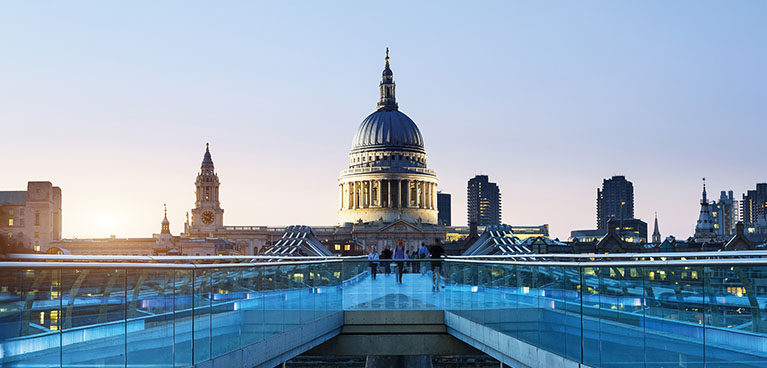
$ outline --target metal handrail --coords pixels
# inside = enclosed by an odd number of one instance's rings
[[[363,256],[319,256],[305,257],[270,255],[246,256],[129,256],[107,255],[59,255],[37,254],[8,254],[0,259],[10,260],[49,261],[74,261],[78,260],[87,261],[129,261],[160,262],[165,263],[173,261],[201,261],[201,260],[214,262],[225,261],[245,261],[249,262],[261,260],[291,260],[300,259],[301,261],[318,260],[355,259]]]
[[[748,256],[752,257],[757,256],[767,257],[767,251],[758,250],[754,251],[728,251],[674,252],[648,253],[619,253],[597,254],[563,254],[565,253],[552,254],[524,253],[504,255],[482,255],[460,256],[448,256],[449,259],[493,259],[516,258],[522,257],[529,258],[570,258],[577,259],[592,258],[596,259],[601,258],[673,258],[696,257],[737,257]]]
[[[537,266],[555,266],[578,267],[594,267],[617,266],[621,267],[634,266],[640,267],[645,266],[691,266],[700,265],[704,266],[711,265],[767,265],[767,258],[742,258],[720,259],[671,260],[620,261],[595,261],[589,262],[545,261],[538,261],[534,262],[526,261],[479,260],[465,259],[447,258],[445,262],[496,265],[514,265]]]
[[[271,262],[249,263],[195,264],[155,263],[132,263],[110,262],[97,263],[91,262],[22,262],[18,261],[8,262],[0,262],[0,269],[7,268],[22,269],[45,268],[114,268],[118,269],[122,268],[143,269],[209,269],[232,268],[265,267],[315,264],[338,263],[344,261],[339,259],[330,259],[326,260],[282,262],[277,263]]]

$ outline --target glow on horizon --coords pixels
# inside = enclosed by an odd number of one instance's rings
[[[466,180],[483,172],[502,189],[504,222],[516,225],[550,224],[553,237],[566,238],[571,230],[594,228],[596,191],[603,179],[620,173],[635,184],[635,214],[652,226],[653,213],[657,211],[662,235],[690,236],[697,218],[701,176],[708,177],[709,197],[717,199],[719,190],[733,190],[736,196],[766,180],[767,165],[756,152],[767,134],[767,86],[764,14],[767,2],[608,2],[547,4],[495,2],[430,4],[392,1],[386,23],[376,22],[381,7],[376,3],[302,3],[286,7],[280,3],[183,4],[134,2],[128,5],[70,1],[66,4],[0,3],[0,31],[4,42],[0,54],[0,131],[6,157],[0,190],[23,190],[29,180],[47,180],[62,188],[64,237],[145,237],[160,230],[163,203],[167,203],[172,233],[182,232],[185,212],[194,206],[193,183],[208,141],[221,182],[221,199],[226,225],[335,225],[338,173],[347,166],[347,155],[356,127],[376,106],[384,48],[390,47],[399,107],[417,123],[424,137],[430,168],[437,170],[441,190],[453,194],[453,224],[464,225]]]

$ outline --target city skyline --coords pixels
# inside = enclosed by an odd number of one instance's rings
[[[400,105],[422,128],[431,166],[440,174],[439,190],[453,194],[453,218],[465,219],[465,181],[480,172],[491,176],[504,194],[503,222],[516,225],[551,224],[552,237],[566,238],[570,230],[593,227],[593,194],[603,178],[623,174],[635,184],[636,216],[649,222],[657,211],[663,237],[672,234],[682,238],[692,235],[699,210],[700,178],[705,176],[712,199],[722,190],[734,190],[736,198],[762,181],[765,164],[741,159],[750,156],[765,132],[764,75],[757,66],[765,61],[764,50],[751,48],[755,15],[738,13],[739,27],[725,15],[755,10],[709,6],[685,19],[656,13],[658,25],[632,23],[607,36],[583,24],[594,15],[579,12],[574,18],[537,19],[546,9],[532,5],[500,7],[514,12],[515,25],[505,24],[488,9],[470,9],[462,19],[460,5],[438,9],[448,19],[463,20],[463,26],[477,26],[485,15],[494,20],[466,35],[428,18],[444,35],[425,35],[431,46],[408,40],[407,30],[416,15],[405,15],[391,35],[376,39],[377,28],[354,21],[361,34],[341,37],[331,44],[320,42],[328,33],[340,32],[342,27],[327,26],[312,35],[313,12],[333,14],[326,9],[297,9],[294,14],[268,21],[269,8],[258,14],[265,25],[255,26],[231,9],[216,9],[234,19],[208,39],[195,21],[205,20],[203,7],[183,10],[188,18],[175,20],[182,31],[202,37],[174,43],[174,33],[162,27],[171,9],[158,4],[155,14],[139,19],[137,9],[69,9],[59,18],[56,9],[20,9],[5,3],[0,28],[6,33],[18,28],[30,31],[14,37],[0,55],[0,121],[12,160],[0,180],[2,190],[25,190],[27,181],[49,181],[63,189],[63,237],[145,236],[159,231],[163,204],[167,202],[172,234],[181,233],[185,214],[194,206],[194,182],[206,141],[210,143],[221,185],[221,201],[228,225],[329,225],[337,223],[337,174],[343,167],[355,128],[374,106],[384,47],[391,47]],[[516,36],[539,28],[527,17],[575,28],[571,37],[557,32]],[[651,12],[658,9],[636,4],[598,9],[623,20],[632,20],[631,11]],[[143,33],[136,36],[103,25],[107,13],[126,30],[125,22],[142,19]],[[262,33],[282,20],[299,27],[270,41]],[[75,21],[87,19],[104,27],[104,34],[89,34],[89,24]],[[719,150],[716,141],[722,134],[738,143]],[[362,14],[372,9],[359,5],[347,11]],[[585,44],[587,51],[569,45],[577,39]],[[415,5],[414,14],[425,14],[425,5]],[[513,50],[501,50],[504,39]],[[619,47],[632,39],[632,49]]]

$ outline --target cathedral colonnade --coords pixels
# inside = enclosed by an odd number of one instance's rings
[[[390,178],[368,178],[344,181],[339,184],[339,211],[373,208],[407,208],[437,210],[437,184],[434,180]]]

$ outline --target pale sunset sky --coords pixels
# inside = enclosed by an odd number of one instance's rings
[[[182,232],[185,213],[194,206],[194,181],[208,141],[221,182],[221,197],[226,225],[331,225],[337,223],[337,176],[348,165],[347,156],[357,125],[375,109],[386,47],[390,48],[399,107],[417,123],[424,137],[430,167],[438,171],[440,190],[451,193],[453,225],[466,224],[466,180],[481,172],[501,186],[504,222],[515,225],[550,224],[553,237],[567,238],[571,230],[595,228],[596,190],[611,175],[625,175],[635,186],[636,216],[651,224],[657,210],[662,235],[691,236],[698,215],[702,176],[707,178],[710,197],[718,197],[720,190],[734,190],[736,197],[767,179],[767,1],[537,1],[429,2],[393,1],[199,2],[195,1],[67,2],[7,1],[0,3],[0,143],[3,153],[0,190],[25,190],[27,181],[44,180],[62,188],[64,237],[147,237],[160,230],[163,206],[167,202],[172,233]]]

